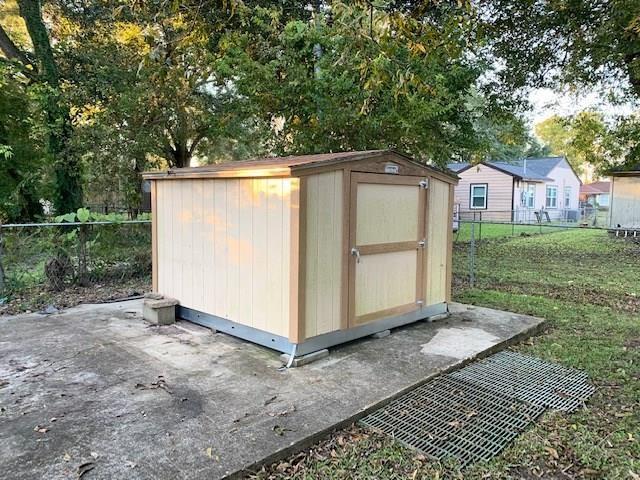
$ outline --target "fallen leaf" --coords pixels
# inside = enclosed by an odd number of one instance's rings
[[[208,447],[206,450],[206,453],[209,458],[210,458],[214,457],[212,455],[212,447]]]
[[[549,454],[549,455],[555,459],[559,459],[559,456],[557,450],[551,447],[545,447],[545,449]]]

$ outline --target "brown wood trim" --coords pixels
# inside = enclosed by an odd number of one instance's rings
[[[197,172],[151,172],[143,174],[143,179],[148,180],[169,180],[192,179],[223,178],[263,178],[267,177],[272,178],[278,177],[283,178],[287,178],[291,176],[291,170],[288,168],[283,168],[236,170],[213,171]]]
[[[158,293],[158,232],[157,234],[158,226],[157,189],[157,183],[153,180],[151,183],[151,201],[152,223],[152,291]]]
[[[418,240],[409,241],[388,243],[364,245],[355,247],[359,250],[361,255],[372,255],[376,254],[397,252],[415,250],[419,249]]]
[[[341,309],[340,328],[343,330],[349,328],[350,308],[350,263],[351,259],[350,250],[350,244],[351,206],[351,172],[349,168],[345,167],[342,172],[343,192],[342,245],[341,295]]]
[[[290,252],[290,281],[289,324],[289,341],[292,343],[300,343],[300,334],[302,330],[300,323],[301,316],[299,307],[301,291],[300,286],[300,273],[301,256],[300,251],[301,247],[300,238],[300,181],[297,179],[291,179],[290,202],[290,243],[291,247]]]
[[[452,271],[453,249],[453,216],[454,194],[454,185],[449,185],[449,196],[447,229],[447,243],[446,276],[446,291],[445,300],[447,303],[451,302],[452,296]]]
[[[459,178],[455,172],[448,172],[442,171],[434,167],[417,161],[407,156],[391,150],[371,152],[358,156],[354,156],[327,161],[297,165],[291,166],[292,175],[297,176],[309,175],[344,168],[345,163],[349,165],[348,168],[352,171],[358,171],[373,172],[396,176],[395,174],[386,174],[380,165],[386,162],[394,162],[401,166],[406,172],[413,172],[409,175],[424,176],[431,175],[439,179],[448,183],[454,184],[458,183]]]
[[[353,326],[355,326],[382,318],[409,313],[418,309],[420,307],[415,303],[407,304],[383,310],[362,315],[358,316],[354,318]]]
[[[394,175],[388,174],[371,173],[357,172],[353,171],[352,176],[352,181],[354,178],[357,183],[369,183],[382,184],[401,185],[418,186],[421,180],[427,177],[423,176],[418,176]]]

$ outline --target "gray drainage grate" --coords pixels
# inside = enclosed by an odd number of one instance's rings
[[[455,458],[464,466],[479,461],[488,460],[496,455],[547,408],[572,411],[582,405],[596,389],[589,384],[587,375],[577,370],[546,362],[536,358],[512,352],[501,352],[452,373],[437,378],[401,396],[385,407],[363,418],[360,423],[393,436],[398,440],[439,460],[449,457]]]
[[[421,386],[397,399],[384,408],[373,413],[361,420],[362,424],[390,435],[403,443],[439,460],[453,456],[463,465],[490,459],[500,452],[503,448],[544,411],[544,406],[525,403],[455,378],[443,376]]]
[[[594,393],[595,388],[588,383],[588,376],[583,372],[570,368],[547,362],[534,357],[507,351],[503,351],[449,374],[452,378],[457,378],[530,403],[568,412],[576,410]]]

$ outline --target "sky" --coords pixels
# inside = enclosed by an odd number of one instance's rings
[[[596,109],[602,112],[607,117],[612,117],[616,115],[627,115],[635,111],[634,106],[630,104],[614,105],[607,101],[596,91],[589,91],[579,95],[557,92],[551,89],[545,88],[541,88],[532,90],[529,95],[529,100],[532,106],[532,110],[527,113],[526,118],[531,122],[531,126],[555,114],[563,116],[575,114],[583,110],[590,109]]]

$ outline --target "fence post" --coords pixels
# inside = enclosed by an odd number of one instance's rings
[[[478,242],[480,245],[482,238],[482,213],[484,212],[479,212],[480,223],[479,224],[479,237]]]
[[[87,244],[88,238],[87,231],[88,225],[80,225],[78,228],[78,275],[78,282],[80,286],[89,286],[88,278],[87,257]]]
[[[5,287],[5,274],[3,266],[4,247],[3,242],[4,242],[2,234],[2,229],[0,224],[0,294],[4,293]]]
[[[475,284],[475,221],[471,223],[470,247],[469,258],[469,283],[471,288],[474,288]]]

